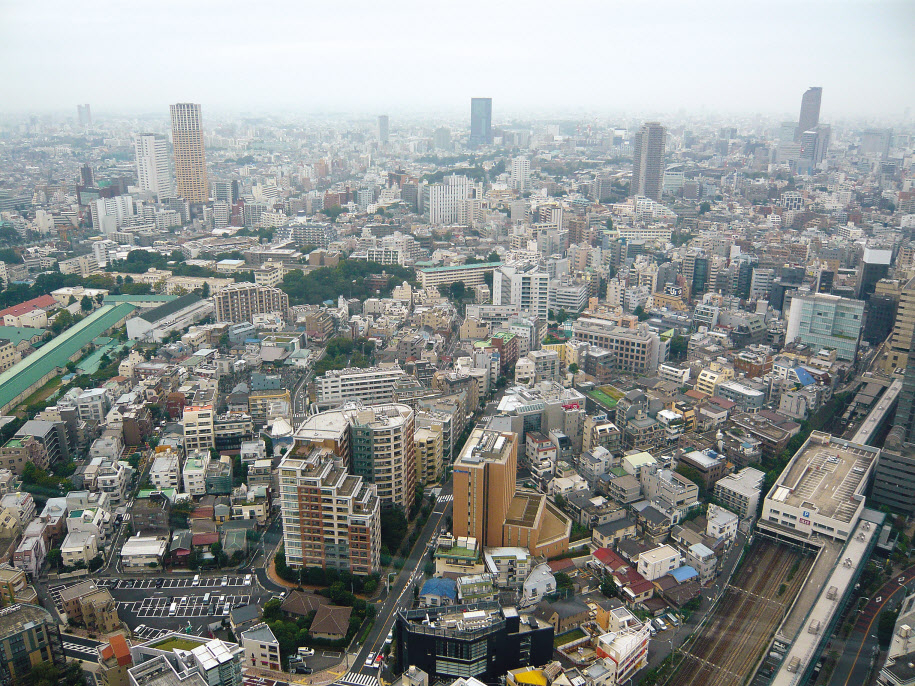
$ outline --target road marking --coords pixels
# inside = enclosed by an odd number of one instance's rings
[[[353,672],[349,672],[340,679],[341,682],[358,686],[379,686],[379,682],[377,678],[373,676],[361,674]]]
[[[448,495],[440,496],[437,501],[440,503],[449,502],[453,501],[453,493],[452,495]]]
[[[66,650],[71,650],[69,651],[85,654],[91,656],[97,659],[98,655],[97,649],[93,647],[66,641],[62,641],[62,647]]]

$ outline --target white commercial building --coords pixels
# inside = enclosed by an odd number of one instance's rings
[[[528,190],[530,183],[530,160],[526,157],[522,156],[511,159],[511,185],[514,189],[522,192]]]
[[[658,579],[683,565],[683,558],[677,550],[668,545],[661,545],[653,549],[644,552],[639,555],[637,570],[646,580],[653,581]]]
[[[178,453],[170,450],[160,452],[156,453],[149,475],[150,481],[155,488],[159,490],[167,488],[172,488],[176,489],[180,488],[181,480],[180,460]]]
[[[738,472],[719,479],[715,484],[714,493],[716,500],[742,518],[755,518],[758,510],[759,500],[764,481],[765,475],[762,471],[747,467]]]
[[[429,222],[435,225],[459,224],[466,225],[471,222],[470,204],[468,200],[472,199],[472,191],[474,187],[470,179],[464,176],[451,175],[439,183],[429,184],[423,187],[423,207]]]
[[[498,305],[513,305],[519,307],[522,313],[528,312],[544,321],[548,320],[549,306],[550,280],[548,272],[538,264],[531,262],[525,262],[501,266],[494,271],[493,290],[493,304]]]
[[[328,371],[322,376],[314,379],[317,387],[316,400],[320,406],[327,407],[347,401],[359,401],[369,404],[389,402],[394,400],[394,388],[397,382],[407,376],[400,367],[393,367],[352,368]]]

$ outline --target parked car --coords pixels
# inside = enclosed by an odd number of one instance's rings
[[[295,667],[294,672],[296,674],[309,675],[313,673],[313,668],[304,665],[300,665]]]
[[[371,668],[374,666],[374,662],[376,654],[374,652],[370,652],[367,657],[364,664],[365,668]]]
[[[299,647],[297,650],[297,655],[304,657],[310,657],[314,656],[315,652],[313,648],[307,647]]]
[[[381,666],[383,662],[383,655],[380,654],[379,653],[375,659],[373,666],[375,669],[379,669]]]

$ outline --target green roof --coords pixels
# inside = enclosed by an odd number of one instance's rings
[[[170,315],[180,311],[202,300],[197,294],[188,294],[179,297],[172,301],[141,312],[138,316],[142,319],[152,324]]]
[[[14,448],[18,448],[22,447],[22,438],[13,437],[9,439],[3,447]]]
[[[106,295],[103,301],[104,304],[135,303],[166,303],[177,299],[180,296],[174,295]]]
[[[44,329],[26,327],[4,326],[0,326],[0,339],[10,340],[13,345],[17,345],[23,341],[30,341],[36,336],[42,337],[46,332]]]
[[[172,635],[163,640],[150,646],[162,651],[170,651],[177,649],[191,651],[206,642],[207,639],[193,638],[185,638],[180,636]]]
[[[470,268],[489,269],[495,269],[503,264],[500,262],[490,262],[486,263],[479,263],[468,265],[457,265],[437,267],[423,268],[420,271],[428,273],[454,271]]]
[[[55,338],[31,355],[0,374],[0,410],[5,410],[31,387],[56,369],[65,367],[70,358],[76,355],[94,339],[127,318],[136,307],[126,302],[119,305],[103,306],[90,315]]]

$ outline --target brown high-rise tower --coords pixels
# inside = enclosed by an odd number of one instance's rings
[[[204,203],[209,199],[202,127],[201,106],[198,104],[181,103],[170,106],[177,187],[177,194],[190,202]]]

